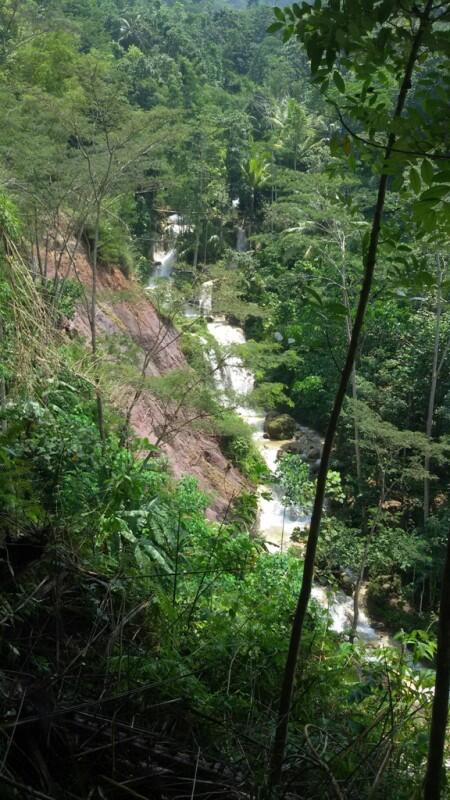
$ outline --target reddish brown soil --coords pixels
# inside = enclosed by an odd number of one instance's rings
[[[229,462],[221,451],[217,437],[205,430],[205,423],[192,422],[196,412],[164,404],[149,391],[145,389],[134,407],[131,418],[132,427],[139,436],[155,443],[169,413],[171,417],[170,433],[160,447],[167,457],[175,478],[189,473],[197,478],[200,488],[211,497],[210,516],[223,516],[232,498],[239,494],[246,484],[242,476]],[[189,369],[187,362],[179,347],[177,331],[169,324],[164,322],[140,285],[126,278],[118,268],[99,268],[98,285],[98,306],[96,318],[99,340],[103,335],[131,338],[141,349],[143,358],[145,351],[149,349],[153,352],[146,371],[147,376],[165,375],[172,370]],[[89,340],[90,334],[88,319],[85,309],[81,303],[75,317],[67,327],[68,333],[82,336]],[[80,252],[75,259],[75,264],[70,271],[73,278],[74,267],[80,281],[88,287],[91,283],[91,269],[84,253]],[[125,414],[135,390],[123,384],[114,391],[111,400]],[[62,274],[71,267],[66,257],[62,266]]]

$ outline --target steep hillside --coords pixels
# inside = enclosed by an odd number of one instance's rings
[[[126,415],[132,403],[130,423],[135,432],[152,443],[158,443],[167,456],[175,478],[189,473],[198,479],[200,488],[211,497],[210,512],[212,516],[223,516],[232,498],[237,496],[246,485],[243,477],[229,462],[221,451],[217,437],[204,432],[197,423],[196,414],[188,411],[182,403],[164,403],[146,388],[136,397],[136,388],[120,384],[113,392],[112,401]],[[176,370],[190,369],[179,345],[179,335],[175,328],[162,319],[140,285],[126,278],[117,267],[99,269],[98,304],[96,318],[98,336],[117,337],[118,344],[113,357],[126,360],[130,357],[120,344],[124,337],[130,338],[139,349],[137,357],[140,365],[147,361],[144,371],[146,377],[157,377]],[[85,253],[80,251],[71,266],[68,259],[62,265],[63,272],[77,278],[87,288],[92,282],[91,270]],[[79,303],[75,316],[66,327],[69,336],[78,335],[89,341],[90,333],[86,304]]]

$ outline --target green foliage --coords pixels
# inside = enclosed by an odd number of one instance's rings
[[[99,233],[98,253],[99,263],[106,265],[117,265],[128,278],[132,272],[134,265],[134,251],[127,224],[125,208],[108,209],[109,216],[101,222]],[[90,242],[90,249],[92,249],[92,238],[93,232],[88,228],[86,232],[86,236]]]
[[[21,81],[27,84],[37,86],[43,89],[51,95],[62,96],[68,88],[79,58],[78,44],[77,37],[68,32],[60,31],[50,31],[37,37],[32,37],[30,41],[20,48],[16,58],[15,68]]]
[[[238,468],[252,481],[256,483],[264,481],[268,476],[268,470],[252,439],[252,429],[235,413],[229,410],[223,410],[215,421],[215,427],[218,433],[223,451]]]
[[[310,468],[305,464],[300,456],[292,453],[283,453],[277,463],[276,477],[283,489],[283,505],[297,507],[304,511],[311,512],[315,492],[315,484],[310,478]],[[338,472],[330,470],[328,475],[326,492],[327,498],[337,503],[344,501],[344,494],[342,489],[341,478]]]
[[[78,281],[69,279],[56,279],[48,280],[42,279],[41,292],[45,300],[52,308],[58,322],[62,319],[66,319],[71,320],[74,316],[81,299],[85,296],[83,287]]]
[[[314,486],[313,482],[309,480],[309,467],[302,461],[300,457],[294,454],[284,453],[278,462],[276,477],[280,483],[283,490],[283,504],[287,506],[298,506],[303,510],[310,508],[314,495]]]
[[[251,394],[251,403],[257,408],[262,408],[267,411],[272,411],[281,407],[286,406],[291,409],[293,402],[286,392],[284,384],[265,381],[255,387]]]
[[[256,494],[250,492],[242,491],[232,504],[232,508],[228,517],[230,524],[236,526],[236,528],[242,530],[246,527],[250,532],[256,523],[258,508],[258,500]]]
[[[21,232],[21,226],[18,208],[12,200],[6,194],[0,193],[0,235],[2,239],[2,245],[8,238],[14,242],[18,240]]]
[[[183,748],[189,736],[212,759],[245,762],[258,789],[272,735],[281,674],[303,563],[294,555],[269,556],[254,533],[258,498],[248,487],[233,500],[223,521],[209,521],[209,500],[189,475],[175,481],[161,452],[147,441],[123,436],[124,419],[106,403],[105,386],[117,397],[124,387],[153,394],[165,420],[153,424],[154,439],[167,443],[183,425],[216,435],[231,463],[255,484],[270,480],[247,425],[220,401],[205,351],[212,343],[203,320],[182,320],[185,299],[196,302],[201,281],[212,278],[214,311],[245,326],[247,344],[231,349],[256,376],[250,402],[261,409],[292,412],[294,419],[324,429],[344,358],[356,306],[374,192],[387,133],[394,132],[398,143],[387,165],[393,190],[386,210],[372,302],[346,409],[332,455],[318,567],[323,578],[363,570],[371,610],[394,628],[415,629],[398,637],[401,647],[369,652],[327,630],[327,615],[312,602],[294,697],[287,780],[298,795],[324,797],[336,791],[405,800],[421,785],[431,676],[412,670],[405,649],[431,662],[435,641],[421,629],[435,618],[448,523],[449,282],[446,263],[450,178],[445,163],[448,47],[443,26],[429,30],[404,118],[388,128],[398,74],[415,22],[415,5],[331,3],[276,8],[270,31],[282,31],[285,48],[266,32],[272,13],[265,5],[111,0],[44,3],[5,1],[0,7],[0,96],[4,120],[0,135],[1,337],[0,392],[0,543],[2,547],[2,719],[43,718],[32,697],[49,684],[57,724],[47,727],[45,740],[59,757],[46,764],[19,727],[2,752],[6,775],[15,775],[25,751],[30,754],[21,784],[57,796],[53,765],[64,762],[73,796],[107,793],[68,749],[62,753],[67,708],[128,690],[129,722],[152,719],[165,700],[183,702]],[[172,245],[166,223],[170,212],[180,214],[186,226],[177,241],[179,260],[175,281],[151,295],[166,320],[177,321],[189,367],[142,370],[142,346],[129,336],[99,337],[95,358],[88,361],[82,340],[73,339],[50,358],[51,325],[73,316],[83,291],[66,271],[81,241],[105,273],[114,264],[130,275],[135,264],[145,285],[154,252]],[[310,510],[315,483],[298,455],[285,454],[278,464],[284,504]],[[108,434],[102,443],[97,430],[95,388],[103,390]],[[426,424],[436,338],[438,342],[437,383],[431,430]],[[138,285],[114,299],[130,308],[142,292]],[[245,229],[250,250],[235,254],[236,229]],[[430,478],[430,516],[423,525],[423,484]],[[31,564],[18,564],[10,555],[38,547]],[[94,376],[95,387],[70,373],[69,364]],[[306,58],[311,62],[315,86],[306,80]],[[21,252],[20,270],[10,255],[13,247]],[[287,41],[295,34],[304,41],[302,50]],[[167,712],[164,731],[177,730]],[[140,759],[129,757],[125,778]],[[170,415],[174,404],[182,409],[182,419]]]
[[[231,444],[227,448],[231,459],[244,475],[256,483],[260,482],[267,477],[267,468],[251,438],[248,436],[238,436],[232,440]]]

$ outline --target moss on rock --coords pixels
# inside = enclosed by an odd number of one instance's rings
[[[296,427],[296,421],[288,414],[283,414],[274,416],[267,420],[266,429],[270,439],[275,440],[284,440],[292,438],[294,435]]]

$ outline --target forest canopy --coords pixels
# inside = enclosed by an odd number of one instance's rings
[[[448,797],[449,744],[446,729],[450,683],[450,252],[450,7],[440,0],[329,0],[275,7],[258,0],[0,0],[0,613],[2,661],[0,667],[0,795],[8,800],[116,800],[183,797],[432,800]]]

